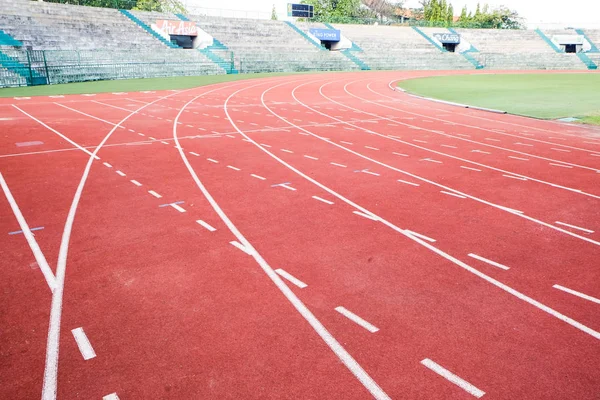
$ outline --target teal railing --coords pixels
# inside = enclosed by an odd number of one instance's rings
[[[303,31],[290,21],[284,21],[286,24],[303,37],[310,43],[314,45],[316,47],[321,50],[327,50],[319,43],[317,43],[311,38]]]
[[[586,65],[589,70],[596,70],[599,68],[598,67],[594,62],[594,61],[589,58],[585,53],[581,52],[580,53],[576,53],[579,59]]]
[[[422,30],[415,26],[412,26],[412,29],[416,31],[418,33],[434,46],[439,50],[443,52],[444,52],[448,51],[442,46],[441,46],[425,33]]]
[[[580,35],[584,37],[588,42],[591,46],[591,49],[587,52],[596,53],[600,52],[600,51],[596,45],[587,35],[582,29],[575,29],[575,32]]]
[[[146,24],[138,18],[128,11],[123,9],[118,10],[128,18],[157,39],[169,47],[174,48],[181,48],[181,47],[171,42],[159,34]]]

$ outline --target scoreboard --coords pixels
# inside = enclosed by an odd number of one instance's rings
[[[296,4],[288,3],[288,16],[291,17],[309,18],[313,18],[314,14],[314,8],[312,5],[304,4]]]

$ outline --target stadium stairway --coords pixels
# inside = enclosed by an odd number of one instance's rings
[[[592,40],[586,33],[583,29],[574,29],[575,32],[580,35],[584,37],[588,42],[591,46],[591,49],[587,52],[590,53],[600,53],[600,51],[596,45]]]
[[[597,70],[598,66],[595,64],[593,60],[588,57],[586,53],[582,52],[578,52],[580,53],[576,53],[577,57],[586,65],[589,70]]]
[[[149,26],[142,21],[127,10],[120,9],[119,11],[128,18],[144,30],[169,47],[174,48],[181,48],[181,47],[169,41],[160,35],[156,32]]]
[[[289,21],[284,21],[286,25],[287,25],[300,35],[307,41],[315,46],[320,50],[326,50],[321,44],[320,42],[317,42],[293,23]]]
[[[415,26],[411,28],[424,38],[431,44],[435,47],[442,52],[446,52],[448,51],[435,41],[428,35],[419,28]]]
[[[20,76],[26,80],[27,85],[42,85],[47,83],[47,78],[43,76],[36,71],[27,67],[27,66],[21,63],[16,59],[5,54],[4,52],[0,51],[0,67],[5,69],[12,73]]]
[[[23,46],[22,42],[19,41],[15,39],[4,31],[0,30],[0,46],[8,46],[21,47]]]
[[[366,63],[352,52],[364,52],[355,42],[351,41],[352,45],[351,48],[347,49],[341,51],[342,54],[349,59],[354,63],[362,70],[372,70]],[[335,30],[336,28],[332,26],[332,25],[328,23],[323,23],[326,28]]]
[[[218,51],[225,51],[229,52],[231,50],[218,40],[213,37],[213,44],[206,47],[202,49],[196,49],[226,72],[228,74],[237,74],[240,72],[234,67],[233,62],[227,61],[217,54]],[[179,14],[175,14],[180,20],[185,21],[189,21],[193,22],[189,18],[182,14],[178,13]]]
[[[539,28],[534,31],[557,53],[566,53],[560,47],[543,32]],[[586,67],[589,70],[597,70],[598,66],[584,53],[576,53],[576,55]]]

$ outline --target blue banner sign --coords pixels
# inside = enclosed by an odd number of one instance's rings
[[[460,42],[460,36],[459,34],[447,33],[434,33],[433,36],[442,43],[459,44]]]
[[[322,41],[340,42],[341,38],[341,34],[340,30],[330,29],[310,29],[310,33],[318,39]]]

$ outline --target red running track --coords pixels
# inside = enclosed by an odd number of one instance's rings
[[[600,131],[590,128],[464,109],[418,99],[393,90],[396,81],[431,73],[377,72],[259,79],[178,91],[2,100],[0,107],[0,171],[3,179],[1,249],[2,260],[0,397],[13,399],[288,398],[397,398],[596,399],[600,385],[600,232]]]

